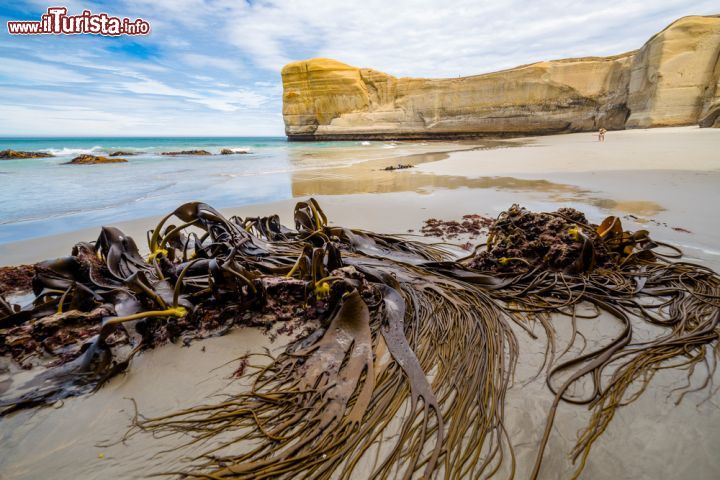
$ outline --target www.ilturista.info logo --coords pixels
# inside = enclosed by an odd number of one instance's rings
[[[85,9],[80,15],[68,16],[66,7],[49,7],[46,14],[42,15],[40,21],[7,21],[8,32],[13,35],[70,34],[93,34],[109,36],[130,35],[148,35],[150,31],[150,23],[140,18],[134,20],[110,16],[105,13],[94,14]]]

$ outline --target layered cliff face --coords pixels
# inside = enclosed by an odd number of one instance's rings
[[[711,126],[720,124],[720,16],[682,18],[650,39],[640,50],[612,57],[571,59],[537,63],[499,72],[469,77],[448,79],[399,78],[371,69],[357,68],[329,59],[314,59],[287,64],[283,69],[283,112],[288,138],[293,139],[415,138],[540,134],[593,130],[602,127],[609,129],[696,124]]]
[[[696,124],[709,114],[718,110],[718,63],[720,52],[720,17],[684,17],[650,39],[634,56],[631,67],[627,106],[632,113],[625,126],[637,128]]]

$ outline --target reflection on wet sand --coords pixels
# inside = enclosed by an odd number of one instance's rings
[[[364,162],[395,162],[411,158],[417,164],[446,159],[450,153],[468,151],[518,147],[526,145],[528,142],[517,139],[510,140],[492,139],[479,139],[449,142],[439,141],[415,142],[385,142],[368,146],[349,145],[340,147],[328,148],[315,148],[311,145],[304,145],[300,148],[293,148],[288,150],[288,159],[294,167],[306,168],[311,167],[324,168],[334,165],[341,165],[358,164]]]
[[[363,162],[339,168],[298,171],[292,174],[292,193],[295,198],[316,195],[341,195],[365,193],[415,192],[423,194],[438,189],[456,189],[460,188],[481,189],[491,189],[542,194],[548,200],[559,203],[576,202],[587,204],[609,211],[628,213],[645,216],[652,216],[666,209],[655,202],[643,200],[617,200],[599,197],[597,193],[571,184],[557,183],[542,179],[524,179],[506,176],[469,177],[454,175],[437,175],[412,171],[412,168],[385,172],[386,167],[402,164],[416,165],[447,159],[450,152],[432,152]],[[523,145],[517,142],[495,141],[471,149],[509,147]]]
[[[645,216],[653,216],[660,212],[666,209],[657,203],[652,201],[636,200],[622,201],[600,198],[595,198],[592,204],[596,206],[607,210],[625,212]]]

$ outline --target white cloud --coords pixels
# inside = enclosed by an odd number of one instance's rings
[[[243,65],[234,60],[193,53],[181,55],[182,61],[188,65],[202,69],[209,68],[217,68],[227,70],[232,72],[239,73],[243,71]]]
[[[150,117],[143,112],[124,114],[73,109],[43,110],[21,106],[0,106],[0,130],[5,135],[25,135],[33,130],[39,122],[51,121],[43,131],[43,135],[54,136],[85,136],[92,135],[125,136],[169,135],[176,136],[244,136],[281,135],[282,130],[278,128],[278,118],[269,114],[240,114],[236,112],[225,114],[216,112],[204,113],[177,111],[171,115],[159,113]]]
[[[3,79],[10,83],[27,83],[43,85],[53,85],[69,83],[78,83],[89,82],[90,78],[85,75],[76,72],[71,69],[45,63],[40,63],[17,59],[9,58],[3,58],[0,62],[0,80]]]
[[[249,90],[239,90],[233,89],[231,90],[210,90],[208,91],[214,98],[239,107],[257,108],[267,102],[268,98],[265,96]]]
[[[326,56],[356,65],[375,68],[405,76],[445,76],[468,75],[546,59],[570,56],[603,55],[635,49],[674,19],[691,13],[704,14],[717,12],[717,2],[697,1],[691,7],[685,0],[661,0],[653,2],[632,2],[625,0],[610,0],[600,3],[587,0],[571,2],[562,1],[502,0],[487,2],[472,0],[421,1],[413,0],[368,0],[361,2],[298,0],[291,2],[272,0],[259,2],[229,17],[227,29],[230,42],[248,54],[259,67],[277,71],[287,62],[309,56]]]
[[[190,75],[190,77],[201,82],[212,82],[216,80],[212,77],[205,75]]]
[[[150,79],[142,79],[141,81],[133,82],[126,82],[119,84],[127,91],[138,94],[155,95],[161,95],[191,98],[200,98],[198,94],[182,89],[172,87],[156,80]]]
[[[400,76],[445,77],[476,74],[552,58],[613,54],[634,49],[673,20],[683,15],[718,13],[717,0],[658,0],[654,2],[607,0],[601,3],[588,0],[565,1],[499,0],[490,3],[473,0],[367,0],[358,3],[341,0],[260,0],[239,2],[235,0],[126,0],[109,3],[69,0],[71,14],[86,8],[151,21],[152,33],[147,37],[107,39],[90,36],[63,38],[51,36],[0,38],[0,134],[76,135],[117,134],[164,135],[241,135],[282,134],[280,68],[289,61],[322,56]],[[40,0],[29,0],[41,11],[48,7]]]
[[[194,103],[203,105],[214,110],[229,112],[250,108],[256,108],[267,102],[268,97],[252,91],[227,85],[231,88],[227,90],[208,89],[194,90],[176,88],[155,79],[143,78],[139,81],[120,83],[121,87],[130,92],[141,95],[163,96],[180,97]]]

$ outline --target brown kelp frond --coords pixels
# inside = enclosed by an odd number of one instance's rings
[[[480,291],[420,268],[391,261],[353,256],[343,263],[349,265],[330,272],[333,282],[327,294],[330,303],[338,297],[339,306],[324,330],[296,343],[256,375],[252,391],[231,396],[221,403],[189,409],[155,419],[139,419],[137,429],[157,433],[187,433],[197,441],[218,440],[185,474],[213,478],[250,478],[310,476],[314,478],[347,478],[361,465],[376,478],[410,478],[421,471],[428,478],[441,466],[450,477],[457,478],[499,468],[504,456],[512,451],[502,428],[503,400],[513,367],[505,360],[514,358],[516,347],[501,311]],[[382,443],[383,447],[370,468],[366,454]],[[469,432],[477,434],[478,442],[466,442]],[[244,443],[253,445],[249,451],[236,452]]]
[[[502,428],[504,395],[511,377],[516,355],[516,344],[504,315],[480,289],[437,274],[420,266],[400,265],[386,259],[353,259],[346,260],[373,281],[383,284],[385,317],[381,331],[389,352],[410,384],[410,412],[423,412],[423,423],[417,425],[419,436],[415,433],[416,446],[435,432],[435,450],[427,450],[434,455],[428,459],[424,473],[429,476],[435,457],[448,478],[475,477],[498,469],[505,455],[512,457],[512,450]],[[404,434],[376,473],[383,478],[400,476],[392,473],[393,460],[401,461],[397,450],[407,441]],[[391,420],[398,407],[384,409],[386,423]],[[438,418],[429,430],[426,422],[431,412]],[[414,409],[421,398],[423,403],[422,408]],[[410,424],[411,416],[405,419],[405,429]],[[395,401],[406,398],[394,393]],[[437,450],[440,442],[444,449]]]
[[[720,276],[705,267],[685,262],[669,261],[680,256],[678,248],[650,240],[646,231],[629,232],[623,230],[620,219],[610,216],[599,225],[591,225],[579,211],[564,208],[552,213],[536,213],[514,206],[501,214],[491,229],[487,243],[469,263],[470,268],[486,274],[495,274],[506,280],[503,288],[488,290],[489,294],[502,302],[515,319],[531,317],[541,321],[549,341],[547,382],[556,397],[551,411],[533,474],[534,479],[539,475],[543,450],[549,436],[556,409],[561,401],[588,405],[593,412],[588,426],[578,440],[573,456],[581,459],[577,474],[582,470],[593,443],[606,428],[618,407],[638,397],[647,386],[655,372],[673,361],[691,366],[705,359],[707,354],[717,355],[720,315]],[[589,304],[595,312],[589,316],[604,319],[601,314],[615,318],[621,325],[620,333],[597,349],[560,362],[555,362],[555,334],[549,315],[564,315],[573,318],[572,344],[576,337],[575,321],[581,308]],[[633,343],[635,322],[646,322],[662,329],[656,338]],[[591,389],[579,395],[571,393],[582,379],[590,380]],[[628,387],[639,383],[633,394]]]
[[[416,280],[402,285],[410,313],[406,318],[410,328],[406,330],[410,344],[424,371],[433,373],[432,389],[435,393],[446,428],[444,440],[445,446],[442,466],[448,478],[477,478],[483,474],[490,475],[499,469],[504,459],[509,456],[514,470],[512,447],[503,430],[504,398],[512,376],[518,347],[503,313],[480,289],[418,269]]]
[[[0,316],[1,352],[12,356],[28,367],[30,356],[40,361],[50,353],[50,366],[61,365],[38,376],[19,389],[20,395],[0,399],[2,413],[91,390],[113,375],[125,369],[137,351],[190,331],[206,330],[209,324],[232,323],[238,319],[232,315],[263,303],[264,286],[259,278],[260,259],[267,253],[261,240],[248,233],[205,204],[190,203],[182,206],[161,221],[149,238],[150,256],[144,259],[133,239],[116,228],[104,227],[95,244],[81,243],[75,246],[70,256],[37,264],[33,281],[34,303],[22,309],[13,306]],[[167,220],[175,215],[183,224],[162,229]],[[191,227],[196,227],[200,233],[184,234]],[[253,258],[253,262],[242,262],[245,257]]]
[[[332,452],[346,447],[345,442],[356,430],[367,409],[374,386],[375,376],[373,368],[369,311],[357,290],[347,292],[324,334],[317,342],[285,354],[260,372],[256,378],[251,393],[229,399],[218,405],[186,410],[158,419],[142,420],[137,425],[142,429],[157,431],[167,430],[187,432],[204,439],[231,429],[237,436],[204,455],[199,476],[206,472],[215,477],[274,477],[317,467],[318,458],[330,457],[329,465],[343,460]],[[259,445],[247,453],[231,456],[221,456],[222,448],[249,439]]]
[[[282,226],[277,216],[227,219],[207,204],[194,202],[179,206],[147,233],[149,255],[144,258],[134,240],[113,227],[103,228],[96,242],[76,244],[70,256],[34,265],[32,284],[35,301],[22,309],[0,295],[0,353],[28,368],[37,363],[50,368],[0,400],[0,414],[88,392],[129,367],[134,354],[162,343],[224,333],[237,324],[264,326],[281,319],[300,332],[279,356],[264,355],[266,362],[239,373],[252,387],[228,393],[223,400],[151,418],[137,416],[129,434],[187,435],[187,446],[195,451],[180,473],[196,478],[350,478],[360,473],[371,478],[485,478],[501,472],[512,478],[516,469],[512,443],[504,427],[506,393],[512,384],[519,349],[512,322],[536,339],[531,324],[539,322],[547,337],[545,362],[537,367],[555,396],[532,475],[537,479],[556,413],[563,403],[587,405],[591,416],[572,453],[581,472],[594,441],[604,432],[617,409],[639,397],[659,369],[707,365],[706,381],[698,388],[712,388],[710,377],[717,362],[720,327],[720,277],[710,269],[680,260],[680,250],[650,239],[646,231],[627,232],[614,216],[595,226],[573,208],[538,214],[513,205],[490,226],[487,243],[460,261],[445,247],[331,224],[315,199],[296,204],[293,229]],[[576,324],[581,317],[601,328],[608,323],[618,331],[602,343],[588,342]],[[554,330],[559,315],[571,319],[571,335],[567,341]]]
[[[317,202],[312,198],[307,202],[299,202],[296,206],[294,215],[296,227],[304,240],[316,243],[323,243],[331,240],[342,243],[351,252],[356,252],[366,256],[382,258],[390,258],[396,261],[414,264],[430,261],[452,260],[452,253],[441,246],[408,240],[403,237],[376,233],[364,230],[328,226],[327,218]]]
[[[254,219],[227,218],[203,203],[184,204],[162,220],[148,235],[149,256],[143,259],[134,241],[115,228],[104,228],[95,244],[78,244],[70,257],[39,265],[34,284],[39,300],[32,307],[2,319],[18,328],[34,329],[56,317],[81,319],[94,335],[89,339],[73,337],[78,356],[53,370],[44,395],[29,393],[22,397],[4,400],[6,408],[19,408],[86,391],[126,368],[135,352],[209,324],[231,325],[239,316],[283,308],[277,304],[300,302],[321,324],[312,334],[298,341],[256,375],[253,390],[223,402],[136,423],[140,430],[184,432],[203,442],[219,441],[188,468],[188,474],[243,477],[292,476],[300,471],[323,479],[335,474],[348,478],[375,444],[390,445],[374,463],[375,477],[411,477],[419,471],[430,477],[441,465],[451,476],[497,468],[509,448],[502,429],[502,399],[512,373],[506,359],[514,357],[514,342],[501,311],[476,287],[436,273],[440,261],[448,261],[448,252],[435,246],[342,227],[330,227],[319,205],[313,200],[299,203],[295,213],[296,231],[281,227],[274,217]],[[119,334],[124,352],[111,351],[108,347]],[[464,440],[469,431],[479,432],[482,441],[469,443]],[[234,447],[251,442],[251,451],[233,452]]]

